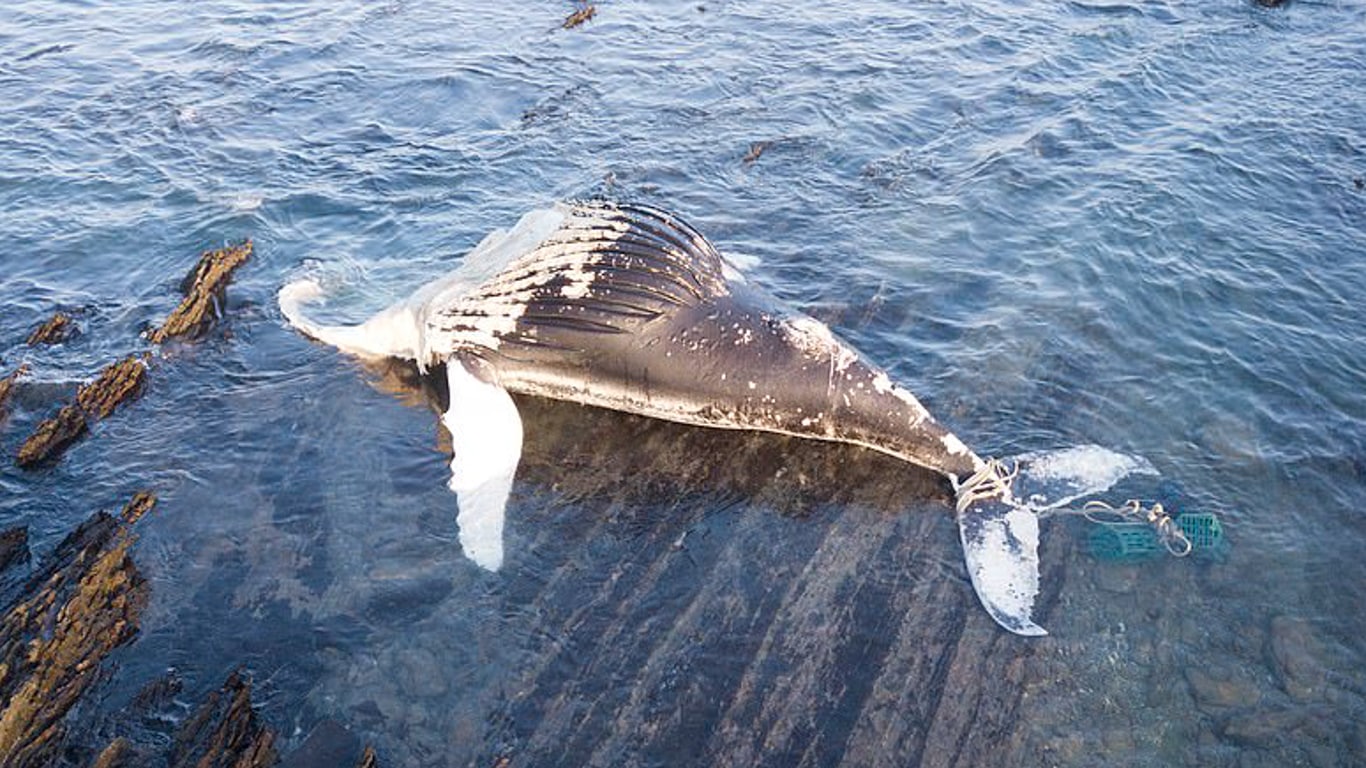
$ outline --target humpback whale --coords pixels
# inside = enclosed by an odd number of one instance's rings
[[[815,319],[784,306],[755,287],[703,236],[674,214],[647,205],[584,200],[526,213],[511,230],[490,233],[449,273],[357,326],[322,325],[307,318],[303,305],[322,298],[322,287],[308,278],[287,284],[278,295],[287,322],[306,335],[362,358],[396,357],[414,361],[421,371],[444,364],[451,397],[442,419],[453,438],[450,487],[457,494],[459,537],[466,556],[492,571],[501,567],[504,508],[521,453],[523,426],[510,393],[560,399],[703,427],[756,430],[859,445],[943,474],[955,490],[955,512],[969,577],[981,602],[996,623],[1019,635],[1047,634],[1031,617],[1038,588],[1038,517],[1011,492],[1014,474],[1003,462],[981,457],[932,416],[912,393]]]

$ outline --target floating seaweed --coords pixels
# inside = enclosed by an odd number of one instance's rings
[[[765,140],[753,142],[742,160],[743,165],[751,165],[758,160],[767,149],[773,145],[772,141]]]

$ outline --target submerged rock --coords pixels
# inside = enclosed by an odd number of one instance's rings
[[[1235,708],[1253,705],[1260,701],[1263,693],[1254,680],[1248,679],[1244,673],[1232,667],[1221,668],[1207,665],[1202,667],[1192,666],[1185,669],[1185,675],[1191,694],[1202,711],[1211,716],[1219,716]]]
[[[334,720],[324,720],[312,729],[301,745],[281,763],[281,768],[336,768],[355,764],[364,759],[361,741],[340,723]]]
[[[92,768],[131,768],[143,763],[141,756],[134,748],[131,742],[125,738],[119,736],[103,750],[92,765]]]
[[[12,566],[27,561],[29,557],[29,551],[27,545],[27,528],[23,526],[17,526],[0,532],[0,574],[6,571]]]
[[[1324,649],[1308,622],[1302,619],[1286,616],[1277,616],[1271,623],[1269,643],[1276,673],[1283,689],[1294,699],[1301,702],[1320,699],[1324,696],[1327,683],[1327,669],[1323,661]]]
[[[99,511],[69,535],[33,574],[0,618],[0,732],[0,768],[51,765],[61,748],[66,734],[66,715],[100,678],[103,658],[137,634],[140,617],[149,597],[147,584],[127,553],[134,539],[126,521],[136,517],[125,513],[123,520]],[[145,511],[155,498],[141,493],[130,505]]]
[[[86,415],[78,405],[65,405],[55,416],[40,423],[33,434],[29,436],[21,446],[16,457],[16,462],[20,467],[29,468],[35,467],[50,459],[58,456],[87,431]]]
[[[211,693],[197,711],[181,728],[170,750],[168,764],[173,768],[263,768],[274,765],[277,759],[275,747],[276,733],[261,722],[252,707],[249,682],[233,671],[220,690]]]
[[[1229,718],[1222,728],[1222,732],[1225,739],[1235,744],[1260,748],[1274,747],[1280,740],[1294,740],[1297,736],[1297,731],[1304,726],[1310,713],[1301,708],[1281,707],[1258,707],[1249,711]]]
[[[6,405],[13,392],[15,384],[19,377],[23,376],[28,370],[27,365],[20,365],[16,370],[5,376],[0,378],[0,419],[2,419],[6,413]]]

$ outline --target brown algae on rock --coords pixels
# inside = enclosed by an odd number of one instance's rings
[[[55,760],[65,737],[65,716],[101,677],[101,662],[113,650],[135,637],[150,590],[128,553],[134,539],[124,521],[99,511],[68,536],[29,579],[0,618],[0,731],[0,766],[46,765]],[[149,495],[140,494],[135,499],[144,512],[156,501]]]
[[[29,367],[25,364],[21,364],[18,368],[9,374],[0,378],[0,420],[6,415],[6,405],[14,390],[15,385],[18,379],[27,373]]]
[[[56,415],[42,422],[22,445],[16,457],[16,463],[23,468],[32,468],[59,457],[64,450],[87,432],[91,422],[108,417],[119,405],[137,398],[144,387],[148,366],[148,355],[134,354],[105,367],[93,382],[80,386],[76,396],[76,403],[63,406]],[[159,344],[173,338],[192,340],[201,337],[213,323],[226,299],[226,289],[234,271],[250,257],[253,249],[252,241],[247,240],[241,244],[202,253],[195,267],[186,275],[181,286],[184,298],[162,325],[148,334],[150,341]],[[0,415],[15,379],[24,371],[23,367],[0,382]],[[30,337],[30,342],[49,326],[69,326],[69,319],[58,323],[56,318],[65,317],[59,313]]]
[[[69,316],[59,310],[48,320],[32,332],[25,341],[28,346],[48,345],[60,343],[66,340],[74,330],[74,323]]]
[[[96,380],[80,387],[77,393],[77,402],[89,417],[102,419],[110,416],[118,405],[135,399],[140,395],[146,376],[147,366],[145,357],[138,355],[131,356],[106,366]]]
[[[211,325],[225,299],[227,286],[234,271],[249,258],[253,250],[253,241],[247,240],[241,244],[203,253],[194,269],[187,276],[181,286],[184,297],[179,305],[168,317],[165,324],[149,333],[149,341],[160,344],[172,338],[195,339],[203,335]]]
[[[56,415],[40,423],[33,433],[22,444],[16,456],[16,463],[23,468],[33,468],[60,454],[87,431],[86,415],[78,405],[69,404],[62,407]]]
[[[569,15],[564,21],[562,25],[562,29],[573,29],[585,23],[596,15],[596,7],[591,4],[586,4]]]
[[[99,377],[78,389],[76,403],[63,406],[56,415],[40,423],[33,433],[20,447],[16,459],[18,466],[31,468],[57,456],[87,431],[90,422],[107,417],[121,404],[136,398],[141,392],[145,379],[147,367],[142,355],[132,355],[103,368]]]

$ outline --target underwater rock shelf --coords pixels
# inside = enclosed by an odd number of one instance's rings
[[[134,637],[149,595],[147,584],[127,553],[133,540],[128,527],[155,503],[155,497],[139,492],[117,518],[99,511],[71,533],[30,577],[0,619],[0,702],[0,766],[44,766],[54,763],[66,735],[65,717],[100,678],[102,661],[111,651]]]
[[[29,557],[27,545],[27,531],[25,527],[20,526],[0,531],[0,578],[11,566],[27,561]]]
[[[757,433],[720,433],[527,398],[517,403],[529,428],[521,483],[540,492],[528,502],[529,551],[554,553],[566,535],[590,556],[568,555],[557,569],[528,576],[508,570],[504,588],[528,623],[503,630],[530,636],[485,716],[489,725],[469,764],[559,766],[584,764],[713,765],[975,766],[1018,763],[1031,728],[1027,697],[1039,659],[1051,645],[1004,632],[980,609],[959,564],[958,543],[942,479],[856,447],[805,443]],[[1041,541],[1042,585],[1036,616],[1048,627],[1062,590],[1072,538],[1059,530]],[[382,709],[406,710],[388,703],[404,689],[377,679],[366,681]],[[602,518],[572,521],[560,510],[586,499]],[[802,519],[775,526],[773,515]],[[729,499],[747,509],[725,513]]]

